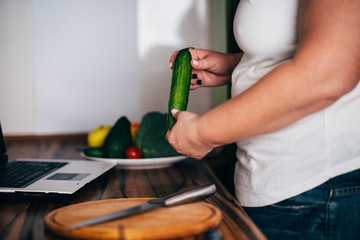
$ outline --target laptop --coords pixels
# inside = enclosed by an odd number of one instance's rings
[[[7,155],[6,146],[1,128],[1,122],[0,125],[0,194],[10,195],[14,194],[18,194],[26,196],[30,195],[34,196],[39,195],[43,196],[48,195],[71,195],[80,189],[88,183],[102,175],[106,172],[113,168],[117,164],[107,162],[83,160],[31,159],[19,159],[9,160]]]

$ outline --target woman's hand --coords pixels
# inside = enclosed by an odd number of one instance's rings
[[[190,112],[173,109],[172,112],[173,115],[177,121],[173,128],[167,132],[166,138],[176,151],[191,158],[197,159],[201,159],[209,153],[213,149],[210,145],[206,143],[205,139],[201,139],[198,134],[199,123],[198,121],[200,117],[196,114]]]
[[[198,49],[189,49],[191,54],[192,58],[191,64],[193,69],[192,72],[192,78],[190,86],[190,90],[196,89],[200,87],[208,87],[219,86],[227,84],[230,82],[232,72],[239,62],[242,56],[242,53],[236,54],[226,54],[208,50]],[[172,67],[173,62],[178,52],[179,51],[175,51],[172,55],[170,59],[170,66]]]
[[[189,49],[192,57],[191,66],[192,64],[192,78],[190,86],[190,90],[196,89],[202,86],[206,87],[219,86],[224,85],[230,82],[232,73],[242,57],[243,53],[235,54],[226,54],[208,50],[196,49]],[[173,128],[167,132],[166,138],[176,151],[191,158],[197,159],[201,159],[211,151],[216,145],[206,141],[203,137],[199,137],[199,129],[201,127],[199,123],[200,116],[190,112],[184,111],[174,110],[173,115],[177,121]],[[170,58],[170,65],[171,67],[178,51],[175,51]]]

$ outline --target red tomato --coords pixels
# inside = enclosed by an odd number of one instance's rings
[[[132,146],[128,148],[127,147],[126,154],[127,158],[131,159],[140,158],[141,158],[142,154],[140,150],[141,149],[136,148],[138,147]]]

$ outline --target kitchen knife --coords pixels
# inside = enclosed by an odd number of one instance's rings
[[[102,223],[110,221],[116,219],[118,219],[142,213],[161,207],[169,207],[192,202],[198,201],[206,198],[212,195],[216,192],[216,188],[215,184],[206,184],[208,185],[196,186],[175,193],[165,197],[150,200],[143,204],[139,205],[112,213],[102,216],[94,218],[81,222],[75,224],[67,228],[68,231],[84,227]]]

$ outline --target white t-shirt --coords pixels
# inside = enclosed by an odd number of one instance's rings
[[[235,171],[235,181],[236,195],[241,205],[246,206],[266,206],[297,195],[311,189],[336,176],[360,168],[360,84],[356,88],[325,109],[310,115],[281,130],[268,134],[254,137],[238,142],[237,161]],[[300,0],[241,0],[234,19],[234,31],[237,42],[245,54],[233,73],[232,80],[232,97],[240,94],[277,66],[292,57],[296,50],[298,42],[297,32]]]

